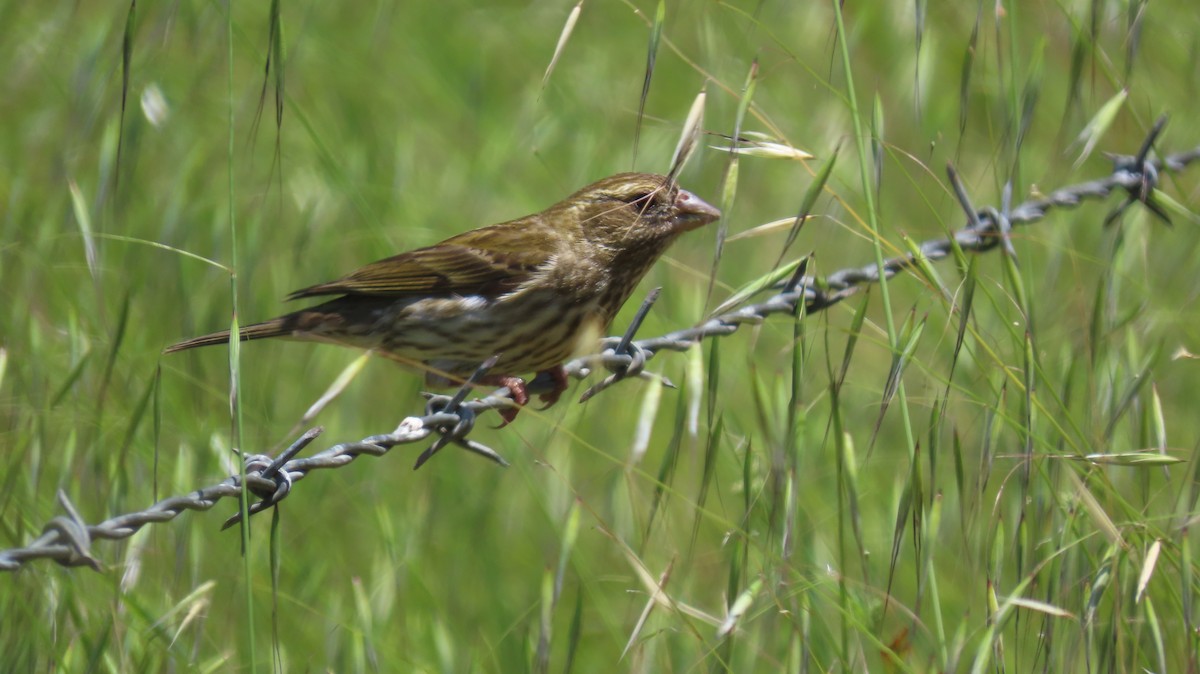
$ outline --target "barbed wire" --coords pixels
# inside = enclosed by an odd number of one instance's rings
[[[1010,239],[1011,227],[1036,222],[1053,209],[1074,207],[1088,200],[1100,200],[1119,190],[1126,193],[1125,199],[1104,219],[1107,226],[1136,202],[1145,205],[1155,216],[1169,223],[1170,218],[1154,197],[1161,172],[1179,172],[1200,159],[1200,147],[1154,160],[1148,156],[1166,121],[1163,117],[1150,132],[1136,156],[1113,155],[1114,170],[1108,177],[1066,187],[1010,208],[1011,184],[1004,188],[1001,208],[974,209],[953,167],[947,169],[954,191],[967,214],[968,224],[948,237],[924,242],[914,252],[885,260],[882,264],[843,269],[818,280],[805,274],[807,266],[803,260],[789,279],[770,288],[779,291],[766,300],[715,316],[695,326],[648,339],[633,339],[658,294],[657,289],[648,296],[623,337],[602,339],[600,352],[569,361],[563,366],[568,376],[583,380],[602,367],[611,373],[583,393],[581,402],[625,379],[659,377],[645,372],[645,365],[661,351],[684,351],[705,339],[730,335],[746,324],[760,324],[772,315],[820,312],[855,293],[859,287],[952,255],[955,247],[978,254],[999,247],[1013,255]],[[485,362],[454,395],[426,394],[425,415],[405,418],[393,432],[339,444],[304,459],[297,456],[324,431],[319,427],[309,430],[277,457],[258,454],[244,456],[246,487],[260,499],[249,506],[249,516],[268,509],[290,495],[293,485],[315,470],[339,468],[364,455],[382,456],[395,446],[422,441],[435,434],[439,437],[416,459],[415,470],[451,443],[505,466],[509,464],[494,450],[467,437],[481,412],[515,406],[506,387],[484,397],[467,401],[476,383],[496,360]],[[57,495],[65,514],[51,519],[40,536],[26,546],[0,551],[0,571],[15,571],[31,559],[51,559],[65,566],[87,566],[99,570],[100,563],[91,553],[92,541],[126,539],[148,524],[166,522],[188,510],[209,510],[222,498],[237,498],[241,492],[241,475],[231,475],[220,483],[159,501],[145,510],[120,515],[91,526],[85,523],[62,490]],[[541,374],[527,384],[528,393],[550,391],[555,382]],[[241,512],[224,521],[224,529],[242,520]]]

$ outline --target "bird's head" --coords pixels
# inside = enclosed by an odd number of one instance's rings
[[[583,236],[596,244],[617,250],[658,243],[664,247],[680,234],[713,222],[721,216],[720,211],[693,194],[680,188],[677,183],[665,176],[645,173],[621,173],[601,180],[581,189],[562,203],[571,204],[576,211]]]

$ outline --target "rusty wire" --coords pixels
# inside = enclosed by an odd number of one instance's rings
[[[570,361],[564,367],[569,377],[584,379],[601,366],[611,374],[585,391],[581,401],[627,378],[657,376],[644,372],[645,364],[661,351],[684,351],[702,340],[734,334],[743,324],[758,324],[774,314],[796,315],[802,300],[805,313],[820,312],[854,293],[859,287],[916,267],[922,260],[937,261],[952,255],[956,245],[964,251],[983,252],[999,247],[1011,253],[1008,237],[1013,226],[1037,222],[1053,209],[1074,207],[1086,200],[1101,200],[1117,190],[1126,192],[1126,199],[1104,219],[1107,225],[1138,201],[1156,216],[1169,222],[1166,213],[1153,199],[1161,172],[1178,172],[1200,159],[1200,147],[1154,160],[1148,155],[1165,122],[1159,119],[1136,156],[1113,156],[1114,170],[1108,177],[1070,186],[1010,208],[1011,186],[1006,185],[1002,208],[973,209],[952,168],[948,169],[952,185],[967,215],[968,224],[948,237],[923,242],[916,253],[886,259],[881,267],[875,264],[840,270],[819,280],[805,275],[803,263],[791,280],[775,286],[778,292],[764,301],[707,319],[699,325],[648,339],[632,339],[657,293],[652,293],[623,337],[603,339],[600,352]],[[437,439],[417,458],[415,469],[451,443],[506,466],[507,462],[492,449],[467,437],[481,412],[514,405],[506,387],[480,399],[466,400],[476,380],[491,366],[488,361],[453,396],[428,394],[424,416],[405,418],[393,432],[335,445],[308,458],[296,458],[324,429],[312,428],[278,456],[244,455],[247,488],[261,499],[249,507],[250,516],[274,506],[289,494],[293,485],[315,470],[342,467],[363,455],[382,456],[395,446],[421,441],[437,433]],[[144,510],[117,516],[94,525],[86,524],[61,490],[57,497],[66,514],[54,518],[28,546],[0,551],[0,571],[14,571],[32,559],[51,559],[65,566],[101,567],[90,551],[92,540],[128,538],[147,524],[167,522],[186,510],[210,510],[220,499],[240,496],[242,478],[234,474],[217,484],[163,500]],[[541,375],[527,384],[530,392],[548,391],[553,383]],[[224,528],[240,522],[240,512],[226,520]]]

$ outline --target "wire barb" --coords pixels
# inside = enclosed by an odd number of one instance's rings
[[[418,469],[451,441],[470,451],[486,457],[504,467],[511,465],[493,450],[479,443],[464,438],[474,427],[477,416],[474,407],[462,405],[469,393],[498,362],[501,355],[497,354],[486,360],[477,368],[452,397],[441,396],[427,393],[426,417],[443,416],[447,423],[432,427],[441,435],[434,443],[419,455],[413,467],[414,471]],[[514,402],[506,397],[510,392],[505,387],[489,397],[500,401],[506,401],[509,406]]]
[[[1140,202],[1155,216],[1170,228],[1172,222],[1166,211],[1153,196],[1159,180],[1159,167],[1148,159],[1155,142],[1163,131],[1168,120],[1168,116],[1164,114],[1158,118],[1143,142],[1136,156],[1130,157],[1115,155],[1111,157],[1114,163],[1114,173],[1124,172],[1136,179],[1126,186],[1127,197],[1107,215],[1104,221],[1105,227],[1113,224],[1136,202]]]
[[[284,467],[298,455],[302,450],[323,433],[324,428],[319,426],[307,431],[275,459],[265,455],[245,455],[244,460],[248,489],[262,498],[249,506],[249,514],[253,515],[277,504],[289,495],[294,482],[292,476]],[[220,530],[228,529],[242,521],[242,513],[238,512],[224,521]],[[274,488],[263,490],[263,484],[267,484]]]
[[[603,350],[598,360],[612,373],[603,380],[587,389],[581,396],[579,402],[583,403],[615,383],[630,377],[650,377],[657,376],[644,372],[645,362],[654,355],[641,346],[633,342],[633,338],[644,322],[651,308],[661,294],[661,286],[650,291],[622,337],[613,348]],[[675,387],[670,381],[660,377],[666,386]]]

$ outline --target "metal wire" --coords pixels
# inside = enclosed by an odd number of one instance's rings
[[[917,267],[919,257],[934,262],[952,254],[955,244],[964,251],[983,252],[1005,245],[1012,226],[1035,223],[1053,209],[1072,208],[1086,200],[1101,200],[1115,191],[1124,191],[1127,197],[1104,219],[1107,225],[1135,202],[1140,202],[1159,218],[1170,222],[1165,212],[1153,199],[1161,172],[1178,172],[1200,159],[1200,147],[1152,161],[1148,156],[1165,120],[1158,121],[1136,156],[1113,156],[1114,171],[1105,178],[1070,186],[1014,207],[973,209],[951,168],[951,180],[968,215],[968,224],[950,237],[921,243],[917,253],[888,258],[883,264],[844,269],[818,280],[806,275],[778,285],[778,293],[761,302],[710,318],[697,326],[646,339],[632,341],[657,293],[648,298],[624,337],[603,339],[601,352],[570,361],[564,367],[568,376],[582,380],[601,367],[611,374],[582,394],[583,401],[623,379],[656,376],[644,372],[645,364],[662,351],[684,351],[701,340],[729,335],[745,324],[758,324],[774,314],[794,315],[802,303],[807,314],[823,310],[853,294],[857,288]],[[405,418],[393,432],[336,445],[307,458],[295,457],[323,431],[320,427],[310,430],[276,458],[264,455],[244,455],[247,487],[260,499],[249,507],[249,516],[274,506],[289,495],[294,485],[313,471],[343,467],[363,455],[381,456],[397,445],[419,442],[437,433],[437,440],[419,456],[414,469],[451,443],[503,465],[508,464],[497,452],[467,437],[481,412],[513,406],[506,387],[480,399],[466,400],[473,383],[492,365],[486,362],[454,396],[428,394],[424,416]],[[66,514],[50,520],[40,536],[24,547],[0,550],[0,571],[14,571],[31,559],[51,559],[65,566],[101,567],[91,552],[92,541],[122,539],[133,535],[145,525],[169,521],[187,510],[210,510],[221,498],[237,498],[241,490],[240,476],[234,474],[218,484],[162,500],[145,510],[117,516],[91,526],[85,523],[61,490],[57,497]],[[528,392],[544,392],[554,387],[550,377],[539,376],[527,384]],[[225,522],[224,528],[240,522],[243,517],[239,512]]]

